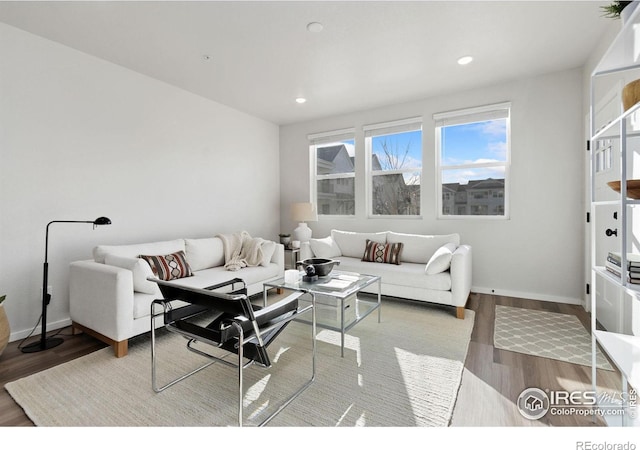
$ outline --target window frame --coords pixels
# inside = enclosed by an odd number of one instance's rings
[[[510,174],[511,158],[511,102],[502,102],[494,104],[433,114],[434,121],[436,164],[436,196],[437,220],[510,220],[510,188],[511,178]],[[443,214],[443,171],[448,170],[457,170],[487,168],[494,168],[496,167],[504,167],[504,202],[503,213],[498,215],[450,214]],[[442,128],[448,126],[477,123],[494,119],[506,119],[506,156],[504,161],[447,165],[442,165]],[[500,111],[506,111],[506,117],[500,117],[505,114]],[[455,204],[453,210],[455,211]]]
[[[366,208],[367,218],[372,219],[422,219],[424,188],[423,190],[424,158],[424,142],[423,117],[414,117],[410,118],[368,125],[363,125],[365,148],[365,152]],[[373,207],[373,177],[383,175],[394,175],[420,172],[420,189],[419,191],[420,199],[418,203],[419,210],[419,214],[374,214]],[[412,131],[420,131],[421,135],[421,168],[411,167],[402,169],[390,170],[373,170],[373,150],[372,141],[374,137],[395,134]]]
[[[310,201],[315,205],[318,218],[319,221],[325,218],[335,219],[346,218],[355,218],[357,209],[356,168],[354,163],[354,169],[352,173],[345,173],[318,175],[317,154],[318,147],[324,147],[328,144],[337,143],[348,140],[353,141],[355,146],[355,127],[331,131],[311,134],[308,135],[310,162]],[[353,214],[324,214],[320,211],[318,199],[318,182],[322,180],[334,180],[349,179],[353,179],[354,193],[354,207]]]

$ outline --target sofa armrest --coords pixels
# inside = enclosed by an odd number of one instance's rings
[[[276,242],[276,248],[272,257],[271,262],[277,264],[279,269],[278,272],[278,277],[283,277],[284,275],[285,260],[284,255],[284,245]]]
[[[460,245],[455,251],[452,256],[450,269],[452,286],[452,301],[454,306],[465,307],[470,293],[472,282],[472,249],[470,245]]]
[[[77,261],[70,264],[69,287],[70,316],[72,321],[91,329],[103,335],[116,341],[127,340],[132,334],[132,326],[134,318],[134,293],[132,272],[129,270],[92,261]]]
[[[301,242],[300,249],[300,261],[314,257],[314,254],[312,250],[309,242]]]

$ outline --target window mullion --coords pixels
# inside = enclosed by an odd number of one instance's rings
[[[316,178],[318,180],[334,179],[355,178],[355,174],[351,173],[344,173],[342,174],[331,174],[317,175]]]
[[[458,169],[477,168],[503,167],[507,166],[507,162],[503,162],[495,161],[497,162],[475,163],[468,164],[452,165],[445,165],[441,166],[441,170],[454,170]]]

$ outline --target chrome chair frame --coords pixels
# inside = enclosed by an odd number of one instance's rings
[[[148,278],[158,284],[164,297],[153,301],[151,305],[151,329],[152,389],[158,393],[218,362],[238,369],[238,426],[243,427],[243,370],[255,363],[266,368],[272,367],[266,351],[265,337],[274,332],[266,344],[267,346],[287,324],[302,314],[311,312],[312,364],[311,378],[301,387],[279,405],[259,426],[264,426],[269,422],[314,382],[316,375],[316,314],[314,297],[310,306],[290,312],[284,317],[279,316],[267,321],[261,329],[258,321],[261,311],[274,313],[305,293],[296,292],[265,308],[253,305],[247,295],[244,281],[238,278],[203,289],[192,288],[156,279]],[[210,360],[201,366],[162,385],[158,386],[157,367],[156,332],[156,320],[161,317],[164,319],[166,329],[187,339],[187,349]],[[197,328],[189,329],[179,329],[178,321],[194,317],[207,311],[215,313],[221,311],[239,313],[234,317],[226,317],[220,323],[220,331],[232,337],[231,339],[217,341],[210,336],[199,334]],[[194,347],[194,342],[201,342],[239,355],[236,363]],[[186,301],[189,305],[174,309],[171,303],[176,300]],[[248,344],[252,344],[257,350],[248,355],[244,348]],[[229,344],[231,340],[237,340],[230,349]],[[231,292],[216,292],[223,288]],[[235,288],[239,283],[243,287]],[[245,356],[249,362],[244,362]]]

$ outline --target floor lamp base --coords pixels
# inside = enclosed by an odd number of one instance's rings
[[[33,353],[50,349],[59,345],[62,344],[64,340],[61,338],[56,337],[52,337],[45,340],[43,348],[42,341],[38,341],[31,344],[25,346],[20,349],[24,353]]]

